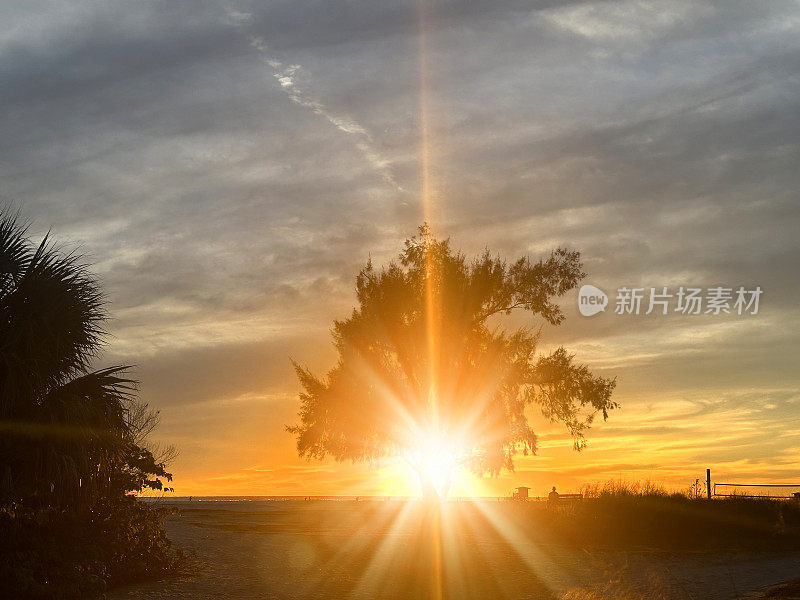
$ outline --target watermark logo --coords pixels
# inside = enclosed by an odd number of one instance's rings
[[[631,287],[624,286],[617,289],[616,293],[614,313],[618,315],[641,315],[679,313],[684,315],[719,314],[758,315],[762,290],[759,285],[752,289],[746,289],[743,285],[737,288],[720,286],[708,288],[681,286],[677,289],[664,286],[659,288]],[[592,316],[605,310],[609,300],[607,295],[594,285],[582,285],[578,295],[578,310],[584,316]]]
[[[600,289],[595,286],[589,284],[585,284],[580,288],[578,296],[578,306],[580,313],[584,316],[592,316],[600,312],[604,311],[608,303],[608,296]]]

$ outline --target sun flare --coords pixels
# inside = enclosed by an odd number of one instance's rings
[[[459,444],[443,435],[428,433],[420,436],[413,446],[409,462],[419,478],[422,486],[430,484],[435,488],[437,495],[441,498],[445,498],[447,494],[459,467],[460,459]]]

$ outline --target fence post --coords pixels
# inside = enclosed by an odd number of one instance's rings
[[[710,500],[712,496],[711,485],[711,483],[710,468],[707,468],[706,471],[707,496],[707,498]]]

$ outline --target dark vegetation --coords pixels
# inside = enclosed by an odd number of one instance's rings
[[[800,506],[797,502],[744,497],[720,499],[693,498],[681,493],[670,493],[659,487],[649,484],[638,485],[612,482],[601,486],[589,486],[584,491],[585,500],[565,503],[552,510],[539,507],[550,513],[542,522],[541,532],[562,540],[564,544],[620,550],[709,551],[764,550],[800,550]]]
[[[99,286],[76,255],[62,253],[47,237],[38,245],[33,244],[15,216],[0,212],[0,596],[11,598],[84,598],[102,593],[109,585],[163,576],[183,568],[183,556],[172,548],[160,525],[161,513],[129,495],[147,489],[161,490],[172,478],[165,465],[174,454],[173,448],[147,448],[146,438],[157,424],[159,415],[136,398],[136,382],[125,376],[125,366],[91,371],[91,366],[103,344],[104,301]]]

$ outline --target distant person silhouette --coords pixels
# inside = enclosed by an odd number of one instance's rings
[[[556,505],[560,497],[560,496],[556,490],[556,486],[552,486],[552,490],[548,495],[548,503],[551,505]]]

